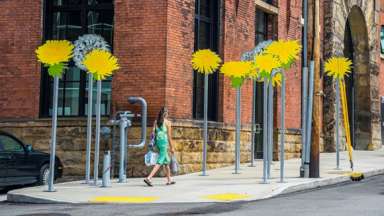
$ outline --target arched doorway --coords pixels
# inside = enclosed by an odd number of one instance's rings
[[[369,60],[370,57],[368,39],[367,27],[364,16],[360,8],[356,6],[353,6],[348,16],[345,27],[344,42],[344,55],[353,61],[353,70],[350,76],[346,80],[348,105],[351,133],[352,143],[355,149],[359,149],[363,150],[367,148],[371,141],[371,135],[372,131],[371,126],[371,106],[370,83]]]

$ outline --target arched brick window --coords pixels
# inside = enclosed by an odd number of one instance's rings
[[[44,12],[44,40],[55,39],[66,39],[74,42],[79,36],[89,33],[94,33],[103,36],[108,43],[112,46],[113,38],[113,21],[114,13],[113,0],[46,0]],[[87,82],[86,73],[75,66],[73,62],[70,62],[64,76],[60,81],[59,90],[58,116],[83,116],[87,114]],[[52,103],[52,91],[53,79],[47,75],[45,69],[42,70],[40,114],[43,118],[51,115]],[[102,98],[101,111],[102,115],[109,115],[110,111],[111,95],[111,80],[105,80],[102,85]]]
[[[194,44],[195,50],[202,49],[210,49],[217,52],[218,46],[218,42],[219,4],[220,0],[195,0],[195,42]],[[193,119],[203,119],[203,110],[204,106],[203,102],[204,98],[204,76],[194,71],[193,101]],[[218,75],[219,74],[215,73],[209,76],[209,88],[208,93],[209,97],[208,108],[208,119],[212,121],[216,121],[218,117],[217,113],[218,107]]]

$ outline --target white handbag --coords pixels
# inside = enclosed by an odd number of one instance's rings
[[[158,153],[154,152],[150,150],[145,154],[144,159],[144,161],[146,166],[151,166],[156,165],[157,161],[159,156]]]

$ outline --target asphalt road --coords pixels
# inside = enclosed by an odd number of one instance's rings
[[[65,204],[45,205],[21,204],[13,204],[5,202],[0,202],[0,216],[46,216],[50,215],[55,216],[61,216],[90,215],[95,216],[130,215],[134,216],[139,215],[167,216],[190,215],[232,215],[237,216],[256,215],[279,216],[277,215],[292,216],[315,216],[319,215],[324,216],[384,216],[384,175],[380,175],[360,182],[334,186],[325,188],[286,195],[266,200],[250,202],[244,202],[217,204],[213,203],[189,204],[157,204],[135,205],[69,205]]]

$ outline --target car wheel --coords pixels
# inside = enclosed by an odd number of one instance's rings
[[[49,176],[49,164],[45,164],[40,168],[40,172],[38,184],[41,185],[46,185],[48,184]]]

